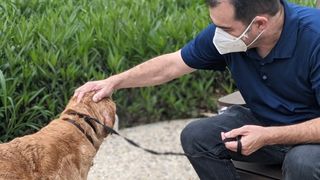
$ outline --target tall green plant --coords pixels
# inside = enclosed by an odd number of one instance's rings
[[[0,108],[0,119],[1,117],[0,126],[0,132],[1,134],[0,141],[6,141],[13,138],[16,135],[32,132],[28,129],[39,129],[40,125],[45,122],[41,122],[52,115],[51,111],[46,110],[45,105],[46,101],[49,97],[49,94],[43,97],[39,97],[39,94],[45,89],[43,88],[31,92],[27,91],[23,91],[21,95],[16,95],[16,89],[12,86],[18,87],[19,81],[18,79],[12,79],[14,78],[6,79],[4,76],[2,71],[0,69],[0,82],[1,86],[0,93],[0,101],[1,99]],[[30,78],[29,82],[25,82],[26,86],[33,85]],[[7,86],[10,82],[11,87]]]

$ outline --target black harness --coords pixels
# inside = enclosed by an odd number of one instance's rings
[[[69,119],[65,118],[67,119],[63,119],[77,127],[84,135],[85,133],[85,135],[89,141],[90,141],[93,146],[94,146],[94,143],[92,137],[85,132],[84,130],[75,120]]]

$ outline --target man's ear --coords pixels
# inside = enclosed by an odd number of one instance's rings
[[[269,21],[269,19],[267,17],[263,16],[257,16],[255,19],[255,23],[257,24],[259,31],[262,31],[266,29],[268,25]]]

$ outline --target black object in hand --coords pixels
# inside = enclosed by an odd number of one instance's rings
[[[237,138],[235,137],[233,138],[226,138],[222,141],[225,143],[228,142],[237,141]]]
[[[241,139],[241,135],[238,136],[233,138],[225,138],[223,141],[224,143],[228,142],[237,141],[237,152],[240,156],[242,153],[242,146]]]

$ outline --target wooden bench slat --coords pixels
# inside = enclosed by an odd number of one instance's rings
[[[251,175],[253,177],[258,177],[272,179],[280,180],[282,176],[281,165],[266,165],[255,163],[241,162],[237,161],[233,161],[233,163],[239,172],[244,172]],[[241,179],[245,179],[242,177],[241,175]]]
[[[243,180],[270,180],[270,178],[264,177],[250,173],[249,173],[245,171],[237,170],[238,174],[240,175],[240,179]]]
[[[221,107],[228,107],[234,105],[245,105],[246,103],[243,98],[239,91],[236,91],[236,92],[229,94],[218,99],[218,105]]]

